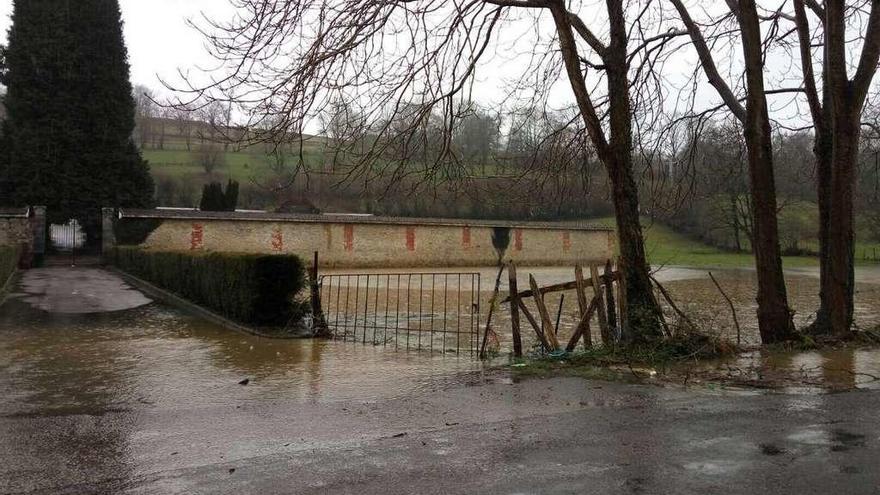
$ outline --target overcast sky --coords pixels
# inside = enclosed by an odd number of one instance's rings
[[[133,82],[156,88],[161,86],[156,74],[173,79],[178,67],[191,67],[208,63],[201,35],[185,24],[188,18],[199,18],[203,12],[212,16],[227,17],[230,8],[226,0],[120,0],[125,26],[125,36],[129,52]],[[0,39],[5,41],[10,23],[12,0],[0,0]]]
[[[200,68],[211,68],[216,62],[207,55],[203,36],[187,24],[188,19],[199,20],[203,14],[217,20],[229,20],[235,13],[227,0],[120,0],[125,26],[125,36],[129,53],[132,83],[142,84],[154,89],[161,89],[160,77],[172,83],[178,83],[182,80],[176,75],[179,68],[196,71]],[[492,69],[480,71],[474,93],[477,100],[490,100],[495,98],[505,76],[505,63],[497,58],[490,63]],[[685,51],[674,57],[667,66],[667,78],[674,79],[678,75],[684,78],[696,62],[696,56]],[[0,0],[0,42],[5,42],[9,26],[13,0]],[[701,84],[698,99],[704,106],[713,105],[717,102],[717,95],[708,84]],[[570,90],[565,84],[553,93],[557,102],[567,104],[572,100]],[[604,22],[593,17],[589,22],[602,24],[599,33],[605,29]],[[786,68],[781,72],[790,72],[790,63],[783,62],[778,66]],[[771,100],[771,111],[775,102]]]

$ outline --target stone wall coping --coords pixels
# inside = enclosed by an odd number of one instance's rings
[[[118,214],[120,219],[130,218],[174,220],[227,220],[234,221],[316,223],[399,225],[409,225],[471,227],[501,227],[531,229],[550,229],[592,231],[614,231],[609,226],[576,221],[570,222],[506,221],[463,219],[395,217],[335,214],[274,213],[249,211],[225,212],[211,212],[195,210],[143,209],[121,209]]]
[[[30,207],[22,207],[20,208],[0,208],[0,218],[30,218],[32,211]]]

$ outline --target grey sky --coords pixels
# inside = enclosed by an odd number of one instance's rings
[[[198,18],[202,12],[225,17],[231,9],[225,0],[120,0],[125,25],[125,36],[129,51],[133,82],[153,87],[160,87],[156,74],[173,80],[178,67],[182,68],[208,64],[211,60],[206,57],[201,35],[185,24],[187,18]],[[0,39],[5,41],[10,23],[12,0],[0,0]]]
[[[132,82],[156,89],[162,89],[159,77],[174,83],[182,81],[177,75],[177,69],[196,71],[200,68],[211,68],[217,62],[207,55],[202,35],[186,24],[188,19],[198,19],[204,14],[217,20],[227,20],[234,14],[228,0],[120,0],[125,26],[125,35],[130,57]],[[477,100],[491,100],[497,97],[499,87],[504,85],[504,78],[520,72],[510,69],[515,64],[499,56],[489,63],[491,70],[480,70],[474,92]],[[696,56],[689,50],[680,50],[665,67],[667,82],[685,78],[696,62]],[[0,0],[0,42],[5,41],[10,22],[13,0]],[[714,105],[719,99],[709,84],[701,84],[698,93],[699,106]],[[771,80],[780,78],[780,73],[787,74],[791,72],[790,61],[768,64],[776,69],[768,71]],[[784,101],[776,102],[777,98],[771,99],[771,107],[778,118],[783,114],[792,112],[788,101],[791,97],[786,96]],[[571,101],[571,92],[565,83],[553,91],[555,102],[564,104]],[[587,21],[599,25],[597,31],[601,34],[604,30],[604,21],[598,17]],[[719,62],[723,65],[728,62],[722,58]],[[786,110],[776,109],[777,105]]]

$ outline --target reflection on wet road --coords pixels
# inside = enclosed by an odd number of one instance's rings
[[[84,315],[56,315],[32,310],[16,300],[9,301],[0,316],[0,392],[7,398],[0,406],[0,414],[25,414],[59,408],[69,412],[86,413],[108,407],[136,407],[140,405],[208,404],[219,401],[289,399],[316,401],[397,397],[424,388],[436,387],[453,372],[478,370],[479,364],[466,357],[390,352],[372,346],[316,340],[270,340],[237,333],[158,304],[122,312]],[[239,387],[236,382],[249,377],[249,387]]]
[[[817,395],[811,388],[789,390],[785,395],[639,386],[564,378],[518,382],[499,372],[485,372],[471,358],[400,352],[367,345],[332,342],[267,340],[231,332],[156,303],[123,311],[98,314],[48,313],[12,298],[0,312],[0,493],[441,493],[570,493],[588,488],[597,493],[714,493],[801,493],[818,492],[873,493],[880,482],[875,460],[880,454],[879,393],[872,390]],[[803,354],[771,358],[776,366],[822,374],[839,367],[856,370],[877,366],[876,353],[858,351],[836,355]],[[852,386],[865,377],[848,374]],[[744,359],[763,360],[759,354]]]

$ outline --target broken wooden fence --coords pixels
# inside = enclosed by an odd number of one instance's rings
[[[614,270],[610,260],[604,265],[604,273],[600,275],[599,264],[589,264],[589,278],[585,278],[583,265],[575,265],[573,281],[541,287],[533,275],[529,274],[529,290],[519,291],[516,265],[511,262],[505,266],[508,271],[509,295],[499,302],[499,285],[497,280],[482,341],[480,356],[485,357],[487,353],[487,343],[491,334],[492,314],[498,304],[510,304],[511,328],[514,356],[523,356],[521,315],[531,328],[542,348],[550,353],[562,350],[558,335],[564,294],[554,323],[551,319],[545,298],[547,294],[570,291],[575,291],[577,299],[579,320],[565,347],[568,352],[573,351],[582,339],[586,348],[593,346],[591,324],[594,316],[598,322],[602,344],[612,345],[620,336],[618,322],[626,322],[626,304],[615,303],[625,301],[622,271]],[[537,318],[525,302],[532,298],[537,312]],[[502,278],[499,271],[498,282]]]

